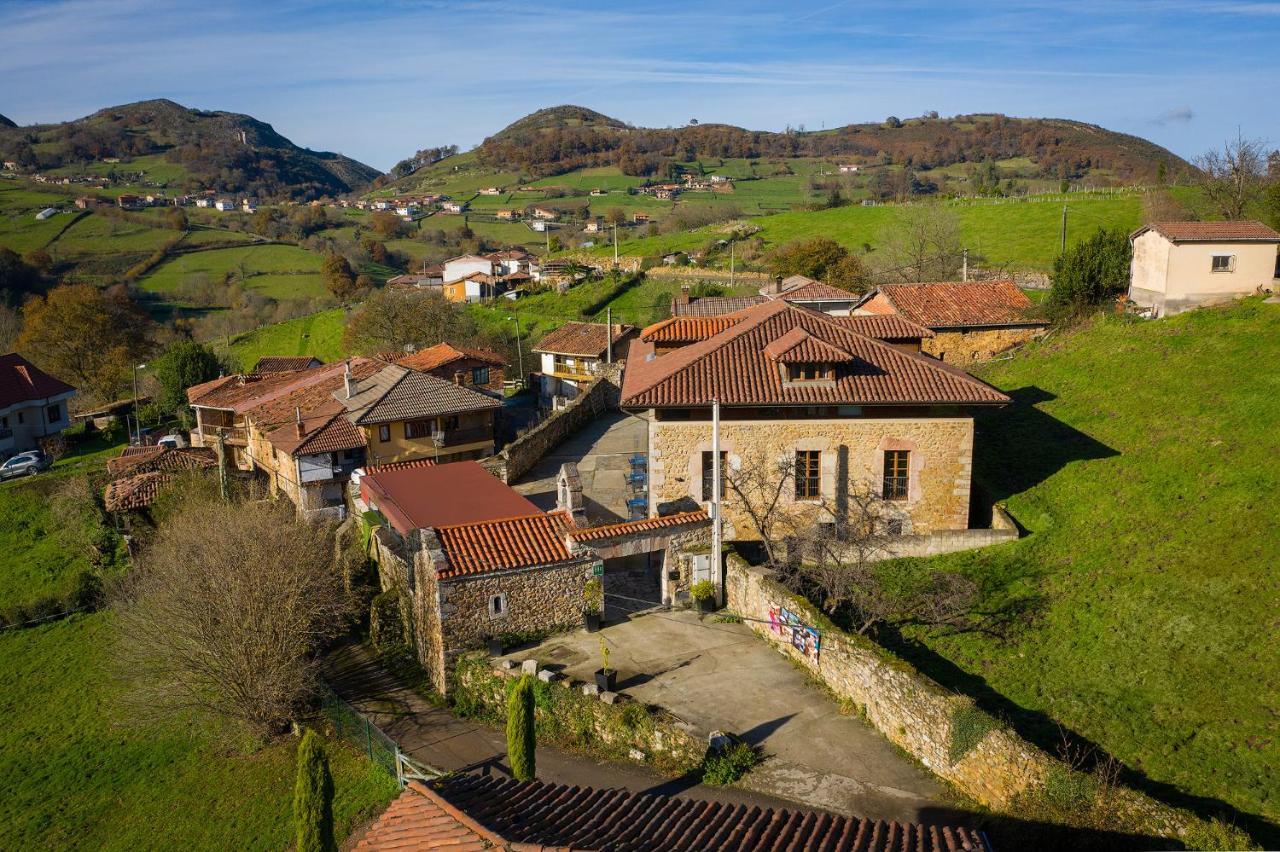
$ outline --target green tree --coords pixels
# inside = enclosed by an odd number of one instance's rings
[[[336,298],[341,301],[349,300],[356,290],[356,276],[350,264],[344,255],[332,253],[326,256],[322,265],[322,272],[328,290]]]
[[[334,830],[333,807],[334,788],[328,760],[323,741],[314,730],[308,730],[300,743],[297,754],[297,769],[293,805],[297,852],[336,852],[337,846]]]
[[[1125,230],[1098,228],[1090,237],[1072,246],[1055,260],[1052,276],[1052,286],[1048,303],[1051,316],[1060,320],[1078,316],[1124,292],[1128,284],[1130,270],[1131,246]]]
[[[162,355],[155,360],[153,374],[160,386],[159,402],[165,412],[173,412],[182,409],[186,402],[185,390],[193,385],[214,379],[225,372],[224,364],[209,347],[191,340],[179,340],[168,347]]]
[[[865,266],[858,257],[829,237],[816,237],[808,239],[789,242],[776,249],[767,260],[768,267],[775,276],[803,275],[852,292],[863,292],[869,280]]]
[[[536,740],[534,716],[534,683],[530,676],[524,675],[514,685],[508,697],[508,716],[506,732],[507,740],[508,760],[514,779],[521,781],[535,780],[535,754]]]
[[[1262,218],[1272,229],[1280,229],[1280,180],[1276,180],[1271,183],[1262,199]]]

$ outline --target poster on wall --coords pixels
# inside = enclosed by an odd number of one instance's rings
[[[814,664],[818,663],[821,643],[820,634],[817,629],[802,622],[797,614],[784,607],[770,606],[768,610],[768,618],[771,630],[787,641]]]

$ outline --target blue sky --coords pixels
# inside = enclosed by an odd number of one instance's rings
[[[762,129],[819,128],[938,110],[943,115],[983,111],[1079,119],[1148,138],[1191,158],[1237,131],[1280,145],[1280,115],[1274,104],[1280,71],[1280,3],[1221,0],[954,2],[585,2],[426,2],[375,0],[363,3],[258,0],[191,3],[143,0],[0,1],[0,112],[21,123],[67,120],[113,104],[164,96],[189,106],[247,112],[304,146],[340,151],[383,169],[418,148],[453,142],[466,148],[536,107],[578,103],[641,126],[673,126],[694,118]]]

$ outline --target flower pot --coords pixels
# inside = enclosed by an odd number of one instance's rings
[[[584,612],[583,616],[584,622],[584,626],[587,632],[597,632],[601,626],[601,614],[597,612]]]
[[[716,611],[716,602],[714,597],[700,598],[695,600],[695,607],[698,612],[703,613],[710,613]]]
[[[503,652],[503,642],[498,638],[492,637],[487,640],[487,646],[489,655],[494,657],[501,656]]]
[[[601,669],[594,672],[595,681],[600,691],[608,691],[612,692],[616,691],[616,670],[608,669],[610,670]]]

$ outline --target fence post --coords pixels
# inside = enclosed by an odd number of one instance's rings
[[[395,767],[398,786],[402,788],[405,786],[405,781],[403,769],[402,753],[399,748],[396,748],[395,753]]]
[[[366,734],[366,748],[368,757],[372,762],[374,759],[372,749],[371,738],[370,723],[368,719],[364,718],[363,720],[365,724]]]

